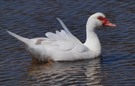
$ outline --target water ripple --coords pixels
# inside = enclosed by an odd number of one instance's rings
[[[42,86],[46,85],[53,86],[63,86],[67,85],[80,86],[119,86],[117,85],[124,86],[122,85],[129,86],[134,86],[135,80],[134,82],[135,64],[135,47],[134,43],[135,31],[134,26],[135,28],[135,10],[134,12],[135,5],[135,1],[117,0],[110,0],[108,1],[104,0],[100,1],[88,0],[83,1],[81,0],[55,0],[57,1],[51,0],[0,0],[0,30],[1,28],[0,40],[0,85],[5,86]],[[7,34],[6,30],[10,30],[16,33],[26,37],[31,38],[40,36],[44,36],[45,32],[58,30],[62,29],[55,17],[61,18],[65,23],[71,32],[76,36],[83,42],[85,41],[85,25],[88,17],[95,12],[101,12],[105,13],[108,18],[113,22],[117,24],[117,28],[112,28],[104,27],[100,29],[96,30],[100,39],[102,46],[102,57],[97,59],[87,60],[83,61],[67,62],[53,62],[49,64],[40,63],[33,63],[31,56],[27,53],[22,44],[12,37]]]

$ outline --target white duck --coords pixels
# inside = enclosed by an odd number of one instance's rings
[[[88,59],[98,57],[101,53],[101,45],[99,40],[95,32],[95,28],[103,25],[106,26],[111,26],[113,27],[117,25],[110,23],[103,13],[96,13],[92,15],[88,18],[88,20],[86,26],[86,40],[84,44],[77,38],[73,35],[59,18],[57,18],[60,23],[64,29],[65,30],[57,31],[55,32],[57,33],[48,32],[44,35],[46,35],[46,37],[34,38],[30,39],[22,37],[9,31],[7,31],[8,33],[24,43],[26,45],[26,49],[37,59],[43,61],[50,59],[56,61],[71,61],[83,59]]]

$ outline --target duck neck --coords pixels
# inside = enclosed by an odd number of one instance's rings
[[[96,33],[95,32],[96,24],[93,22],[88,20],[86,26],[86,40],[84,44],[85,46],[89,48],[89,50],[96,54],[98,57],[100,55],[101,51],[101,45],[98,37]]]

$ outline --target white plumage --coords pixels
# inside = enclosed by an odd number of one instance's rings
[[[104,21],[98,19],[99,16],[105,18],[104,14],[100,13],[94,13],[88,20],[86,26],[87,38],[85,43],[84,44],[71,33],[62,21],[58,18],[57,18],[60,23],[64,29],[65,30],[58,31],[54,32],[56,33],[48,32],[44,35],[47,37],[36,38],[30,39],[22,37],[9,31],[7,31],[8,33],[24,43],[26,45],[26,49],[36,58],[43,61],[46,60],[51,59],[55,61],[70,61],[84,59],[88,59],[96,57],[100,55],[101,53],[101,46],[98,38],[95,32],[94,33],[94,28],[95,28],[102,25],[103,22],[104,24]],[[115,25],[111,23],[113,27]],[[108,23],[110,23],[109,20]]]

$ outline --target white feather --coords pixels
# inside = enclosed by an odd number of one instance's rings
[[[30,43],[30,39],[20,36],[12,32],[7,30],[8,33],[12,36],[21,41],[27,45]]]
[[[101,13],[97,13],[93,15],[88,19],[86,26],[87,38],[85,43],[84,44],[71,33],[65,25],[61,19],[57,18],[61,25],[64,29],[64,30],[54,32],[56,33],[49,32],[45,33],[46,37],[43,37],[30,39],[23,37],[20,36],[9,31],[7,31],[9,34],[13,36],[27,45],[27,50],[38,59],[41,60],[51,59],[55,61],[70,61],[82,59],[88,59],[93,58],[99,56],[101,52],[101,48],[99,40],[96,34],[93,29],[98,26],[102,25],[100,21],[98,20],[97,19],[98,16],[101,16],[106,17]]]

